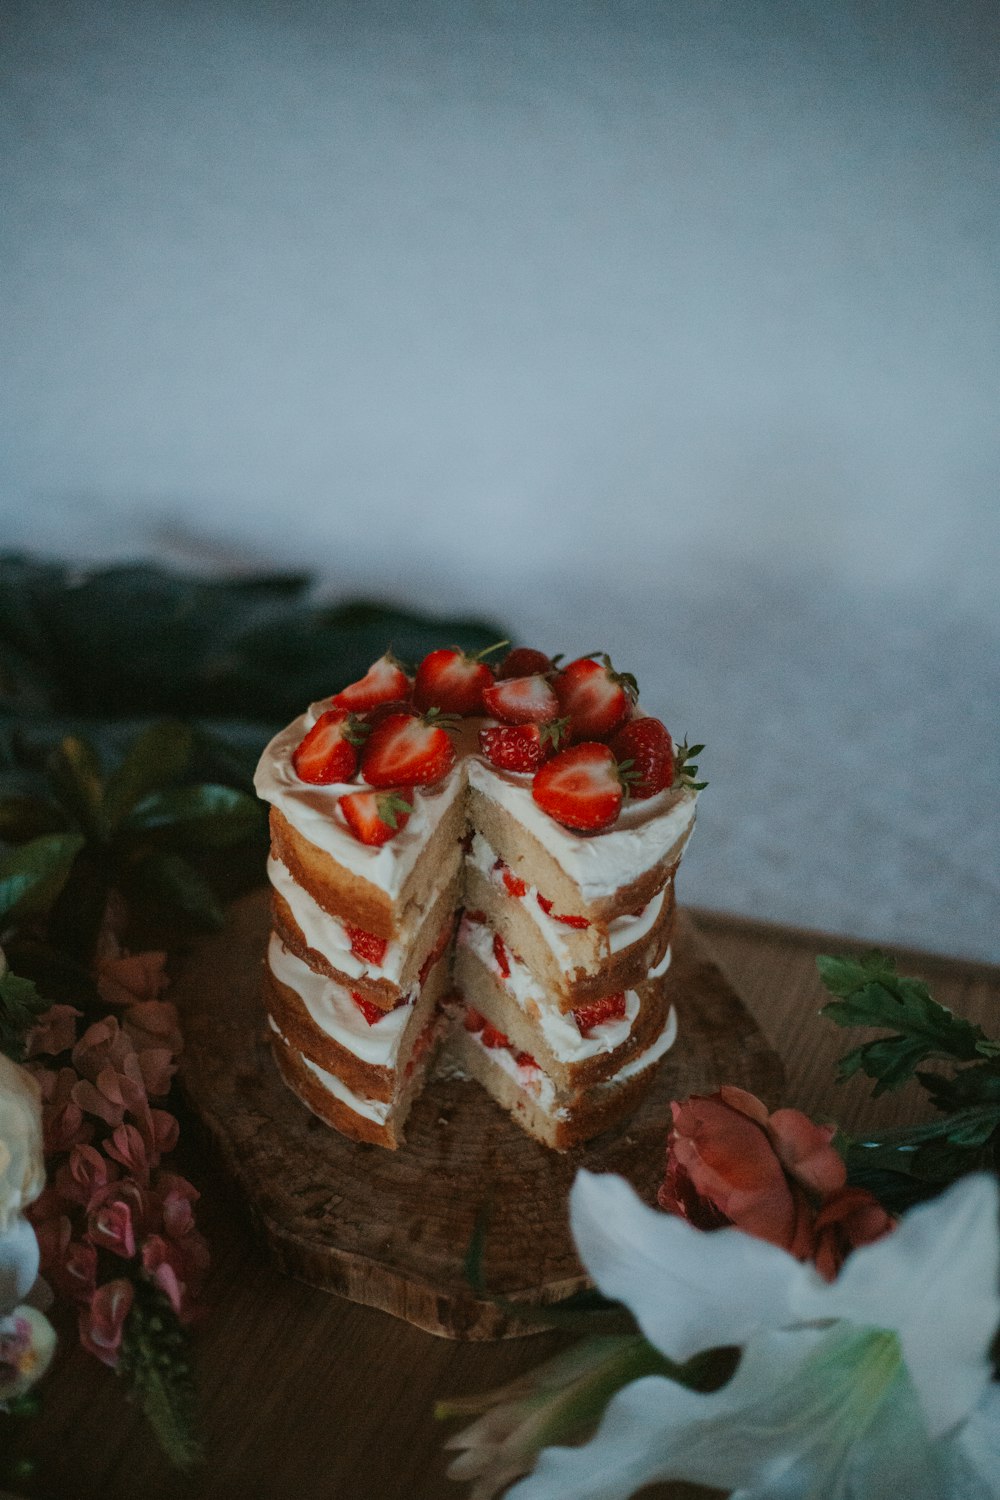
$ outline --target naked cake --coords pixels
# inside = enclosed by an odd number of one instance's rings
[[[635,681],[597,653],[561,666],[538,651],[516,648],[496,668],[455,648],[429,653],[412,676],[387,652],[358,683],[312,706],[273,740],[260,759],[255,786],[271,809],[272,929],[265,968],[265,996],[275,1061],[286,1083],[312,1111],[351,1138],[394,1148],[401,1143],[407,1113],[440,1058],[477,1081],[534,1137],[563,1150],[619,1123],[634,1110],[677,1032],[667,994],[675,872],[693,825],[699,784],[692,758],[701,747],[675,746],[664,724],[639,709]]]

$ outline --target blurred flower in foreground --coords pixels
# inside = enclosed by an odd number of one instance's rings
[[[38,1083],[25,1071],[0,1053],[0,1407],[24,1393],[45,1371],[55,1348],[55,1335],[45,1315],[23,1303],[37,1281],[39,1253],[35,1232],[21,1211],[41,1193],[45,1181],[42,1148],[41,1098]]]
[[[706,1395],[656,1373],[634,1380],[611,1398],[595,1437],[582,1447],[547,1448],[532,1474],[509,1492],[510,1500],[623,1500],[654,1480],[676,1479],[732,1490],[742,1500],[876,1500],[904,1494],[908,1500],[996,1500],[1000,1495],[1000,1387],[991,1383],[989,1349],[1000,1318],[1000,1236],[997,1183],[987,1175],[967,1176],[931,1203],[911,1209],[894,1233],[852,1252],[832,1284],[781,1248],[731,1228],[704,1235],[682,1219],[646,1208],[623,1179],[580,1172],[570,1196],[573,1230],[582,1259],[603,1294],[627,1304],[652,1347],[676,1362],[715,1346],[742,1345],[740,1364],[729,1383]]]

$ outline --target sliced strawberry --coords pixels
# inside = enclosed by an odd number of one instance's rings
[[[438,936],[434,946],[427,955],[419,971],[418,979],[421,987],[425,984],[430,973],[446,950],[451,939],[453,928],[453,919],[449,917]]]
[[[493,941],[493,953],[502,977],[506,979],[510,977],[510,964],[505,946],[499,934],[494,934]]]
[[[332,709],[323,713],[306,734],[292,755],[293,768],[300,779],[312,784],[326,785],[349,780],[356,770],[358,761],[358,747],[363,741],[367,732],[366,726],[352,714],[342,709]]]
[[[464,915],[469,921],[481,924],[485,924],[487,920],[485,912],[479,909],[464,908]]]
[[[539,1066],[532,1055],[524,1051],[518,1051],[515,1056],[516,1063],[521,1067],[537,1069]]]
[[[485,1023],[481,1036],[481,1040],[486,1047],[493,1049],[510,1047],[510,1040],[506,1035],[488,1023]]]
[[[549,815],[568,828],[579,831],[596,831],[610,826],[617,818],[622,804],[624,788],[613,753],[606,744],[586,742],[563,751],[541,766],[533,778],[532,793],[535,802]]]
[[[351,997],[370,1027],[376,1024],[388,1013],[378,1007],[358,992],[350,991]]]
[[[541,651],[530,648],[518,647],[511,650],[504,659],[497,672],[498,679],[504,680],[536,674],[547,674],[553,670],[555,663]]]
[[[388,945],[388,940],[361,928],[345,924],[345,928],[350,940],[351,952],[358,958],[377,967],[382,965]]]
[[[538,904],[545,913],[553,919],[573,928],[580,929],[588,928],[591,924],[589,920],[581,915],[569,914],[558,914],[553,912],[552,908],[554,903],[539,893],[536,897]]]
[[[529,887],[526,882],[513,874],[513,873],[505,864],[502,871],[502,879],[505,887],[511,896],[518,899],[526,895]]]
[[[558,698],[550,685],[543,676],[536,674],[500,681],[484,688],[482,696],[484,707],[487,713],[507,724],[533,723],[544,724],[557,718],[560,706]]]
[[[629,795],[638,799],[646,799],[671,786],[674,780],[674,749],[671,736],[660,720],[652,717],[641,717],[626,723],[617,733],[611,743],[613,751],[620,765],[630,763]]]
[[[405,785],[429,785],[437,781],[451,769],[455,762],[455,751],[448,733],[432,713],[422,717],[405,713],[392,714],[376,726],[366,743],[361,762],[362,776],[375,788],[401,787]]]
[[[371,666],[363,678],[347,687],[333,697],[331,701],[332,706],[361,713],[386,703],[409,700],[412,683],[399,662],[391,652],[387,652]]]
[[[586,1036],[596,1027],[609,1021],[625,1018],[626,1010],[626,997],[623,991],[604,996],[597,1000],[574,1010],[573,1014],[582,1036]]]
[[[431,1017],[419,1034],[414,1044],[404,1070],[404,1077],[409,1078],[429,1048],[433,1040],[436,1018]]]
[[[549,758],[562,745],[566,743],[568,719],[560,719],[548,724],[523,724],[485,727],[479,731],[480,748],[488,761],[499,769],[517,772],[527,772],[535,770]]]
[[[413,788],[400,786],[388,793],[370,790],[363,790],[345,794],[338,799],[338,805],[351,831],[359,841],[370,846],[381,846],[394,837],[406,824],[413,809]]]
[[[563,713],[569,715],[574,740],[607,740],[629,718],[638,694],[635,678],[631,674],[615,672],[607,654],[601,654],[599,661],[586,656],[568,664],[553,680],[553,687]]]
[[[421,711],[434,707],[444,712],[464,715],[483,713],[483,690],[495,681],[494,670],[482,658],[506,643],[500,642],[475,655],[463,652],[459,647],[443,648],[429,653],[418,666],[414,687],[414,702]]]
[[[466,1030],[473,1033],[477,1033],[483,1030],[486,1024],[485,1018],[476,1010],[471,1005],[466,1005],[464,1017],[464,1025]]]

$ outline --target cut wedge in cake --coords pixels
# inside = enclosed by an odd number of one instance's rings
[[[395,658],[382,658],[358,684],[312,707],[271,742],[259,764],[255,786],[271,807],[272,936],[264,984],[275,1056],[285,1081],[314,1112],[355,1140],[398,1146],[407,1112],[438,1049],[478,1080],[536,1139],[562,1150],[623,1121],[644,1092],[675,1032],[666,979],[674,914],[674,876],[694,823],[698,784],[686,745],[675,752],[667,728],[636,708],[633,679],[615,672],[606,657],[582,658],[559,669],[539,652],[512,651],[499,670],[455,650],[432,653],[418,668],[415,688]]]

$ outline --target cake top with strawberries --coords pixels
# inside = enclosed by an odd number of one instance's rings
[[[473,656],[455,647],[431,651],[412,673],[388,651],[355,683],[315,705],[270,743],[255,778],[259,794],[282,809],[307,837],[380,885],[379,869],[400,875],[467,777],[502,802],[576,874],[593,879],[595,844],[613,868],[597,883],[629,873],[624,841],[635,856],[637,836],[645,859],[692,820],[695,796],[702,788],[694,761],[702,746],[676,745],[663,722],[639,710],[636,678],[616,670],[607,655],[596,651],[567,662],[518,646],[491,663],[506,641]]]

